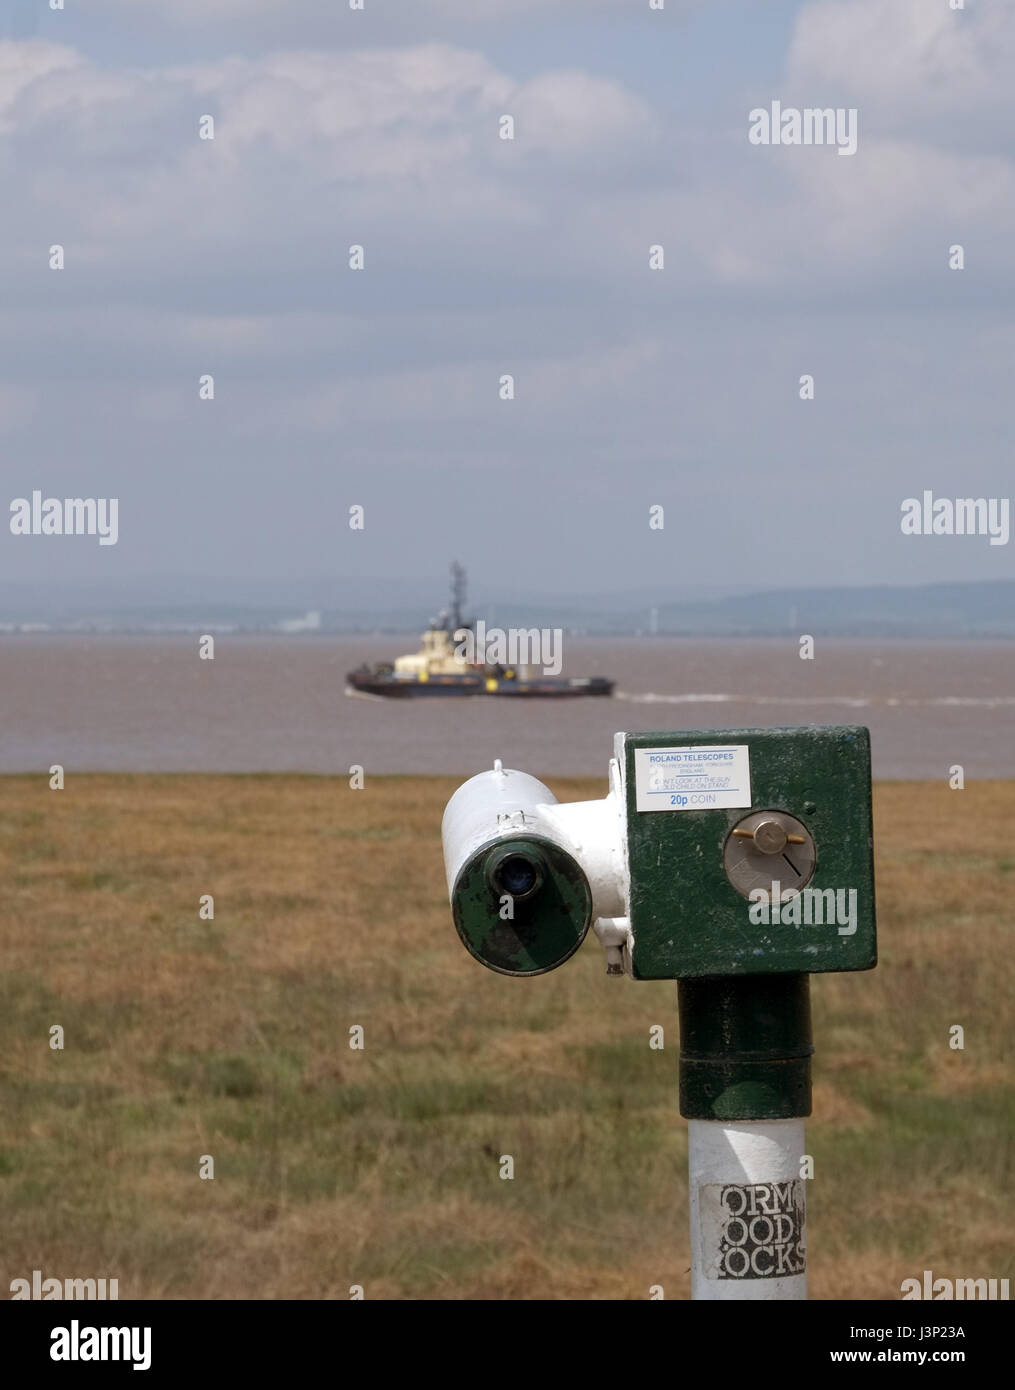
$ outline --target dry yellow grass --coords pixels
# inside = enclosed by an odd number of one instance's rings
[[[0,778],[0,1290],[19,1274],[120,1278],[121,1297],[346,1297],[357,1283],[373,1298],[644,1298],[655,1283],[672,1299],[688,1296],[685,1128],[676,1111],[676,986],[606,979],[594,940],[559,972],[526,982],[486,973],[461,948],[451,924],[443,880],[438,824],[452,779],[374,778],[359,792],[339,780],[306,777],[86,776],[53,793],[44,778]],[[929,1268],[946,1275],[1012,1277],[1012,1016],[1015,784],[996,781],[958,792],[924,784],[882,784],[875,795],[881,965],[874,973],[815,979],[815,1113],[807,1131],[817,1170],[808,1191],[812,1297],[898,1298],[901,1280]],[[554,780],[560,799],[602,795],[598,780]],[[666,1027],[665,1051],[648,1049],[649,1025]],[[199,920],[199,897],[214,894],[215,921]],[[514,1155],[516,1179],[498,1178],[499,1155]],[[952,1024],[965,1027],[965,1050],[948,1047]],[[203,1154],[215,1157],[214,1181],[197,1176]],[[49,1049],[51,1025],[65,1028],[64,1051]],[[365,1050],[348,1048],[351,1026],[365,1028]]]

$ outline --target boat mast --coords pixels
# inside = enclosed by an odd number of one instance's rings
[[[463,567],[456,561],[451,564],[451,615],[450,632],[453,633],[458,630],[469,626],[462,617],[462,611],[465,599],[465,591],[466,573]]]

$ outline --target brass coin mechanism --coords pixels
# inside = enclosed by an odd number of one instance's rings
[[[779,901],[784,901],[802,889],[812,879],[816,864],[816,850],[813,838],[804,823],[782,810],[763,810],[750,813],[731,829],[724,846],[724,867],[729,881],[742,896],[749,897],[753,890],[762,889],[774,896],[778,884]]]

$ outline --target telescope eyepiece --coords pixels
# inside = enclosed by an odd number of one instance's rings
[[[508,896],[517,901],[522,901],[531,897],[539,891],[544,879],[543,866],[537,851],[530,849],[520,852],[516,849],[511,849],[500,855],[491,857],[488,867],[488,876],[491,886],[498,897]]]
[[[473,956],[493,971],[514,976],[538,975],[553,969],[569,958],[581,944],[592,920],[592,895],[586,875],[577,860],[558,843],[532,832],[491,841],[473,850],[456,875],[451,897],[455,925],[464,944]]]

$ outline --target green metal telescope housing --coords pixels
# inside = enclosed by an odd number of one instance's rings
[[[555,968],[575,953],[593,923],[615,961],[610,973],[678,981],[681,1027],[681,1111],[694,1118],[770,1118],[809,1115],[811,1039],[808,976],[815,973],[870,970],[877,962],[869,731],[861,726],[817,726],[617,734],[609,795],[601,802],[560,804],[537,779],[499,767],[467,782],[449,802],[443,829],[453,921],[465,946],[476,959],[499,973],[529,977]]]

